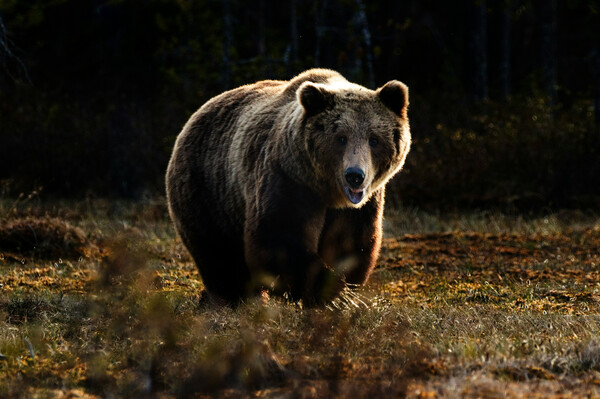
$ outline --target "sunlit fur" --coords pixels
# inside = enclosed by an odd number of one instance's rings
[[[167,172],[167,192],[170,212],[178,232],[195,260],[208,291],[214,297],[232,303],[268,287],[277,293],[289,292],[292,297],[321,302],[335,297],[346,283],[360,284],[366,280],[379,254],[385,183],[402,167],[410,146],[410,135],[406,111],[408,104],[408,90],[401,82],[392,81],[375,91],[347,82],[338,72],[314,68],[289,81],[263,81],[226,92],[210,100],[191,117],[178,137]],[[344,171],[350,166],[362,168],[366,178],[359,189],[364,191],[364,198],[354,205],[344,191]],[[344,145],[340,145],[340,134],[348,139]]]

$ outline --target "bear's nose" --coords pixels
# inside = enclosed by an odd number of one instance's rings
[[[345,173],[344,173],[346,181],[348,182],[351,187],[352,188],[356,189],[357,188],[363,183],[365,176],[364,172],[359,168],[355,167],[351,167],[347,169],[346,169]]]

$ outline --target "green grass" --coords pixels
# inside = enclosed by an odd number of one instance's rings
[[[480,212],[441,214],[409,209],[387,212],[385,245],[378,268],[366,286],[345,293],[342,299],[322,309],[306,309],[301,304],[264,296],[234,308],[200,305],[202,282],[191,259],[175,235],[161,201],[138,203],[99,201],[40,203],[25,201],[0,203],[0,231],[16,219],[33,218],[49,223],[58,220],[85,233],[88,249],[83,257],[45,257],[3,249],[0,261],[0,397],[149,397],[405,397],[582,397],[600,395],[600,218],[594,213],[566,212],[535,216]],[[52,237],[55,249],[68,248],[69,234]]]

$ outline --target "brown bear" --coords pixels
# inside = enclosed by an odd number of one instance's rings
[[[363,284],[375,266],[381,245],[385,185],[403,166],[411,141],[407,116],[408,90],[404,84],[394,80],[374,91],[349,82],[336,72],[324,69],[311,69],[288,81],[267,80],[230,90],[209,100],[190,118],[177,138],[166,175],[166,186],[169,209],[177,231],[196,263],[209,296],[220,302],[234,303],[265,290],[313,303],[321,303],[332,299],[348,284]]]

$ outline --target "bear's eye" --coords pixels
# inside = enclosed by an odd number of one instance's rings
[[[376,147],[378,144],[378,139],[373,137],[369,139],[369,145],[372,147]]]
[[[338,136],[337,139],[337,141],[342,145],[348,144],[347,143],[348,140],[346,136]]]

